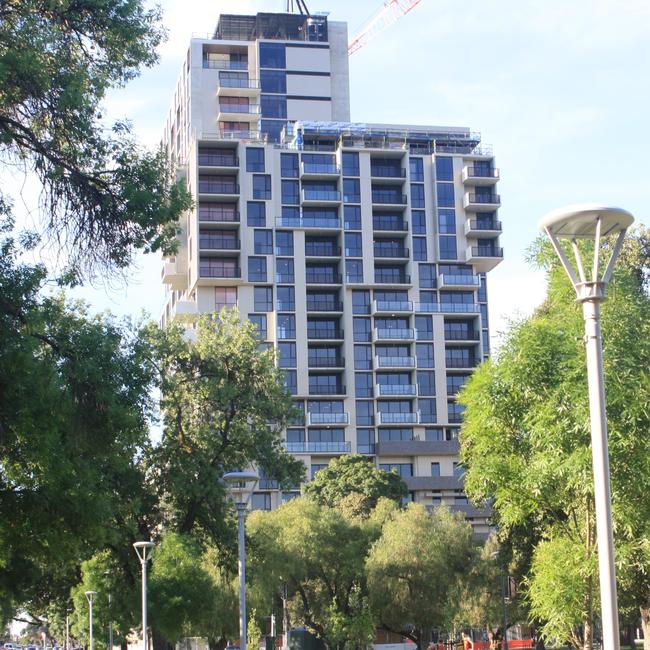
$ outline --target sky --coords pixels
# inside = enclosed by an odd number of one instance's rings
[[[647,217],[650,134],[647,123],[650,100],[650,3],[646,0],[492,0],[421,0],[419,5],[350,58],[351,120],[357,121],[469,127],[481,133],[483,142],[492,145],[502,179],[497,187],[503,204],[498,215],[503,224],[504,260],[488,277],[491,329],[497,341],[510,319],[529,314],[544,297],[544,275],[526,262],[526,251],[538,234],[537,223],[546,212],[570,203],[596,202],[631,210],[638,222],[650,224]],[[130,119],[141,143],[154,147],[159,141],[170,100],[191,36],[212,32],[219,14],[286,10],[286,0],[163,0],[164,21],[170,36],[160,51],[160,63],[106,99],[107,116]],[[141,256],[125,287],[86,287],[76,292],[98,310],[108,309],[117,314],[137,314],[144,310],[157,319],[164,305],[159,256]],[[383,6],[381,0],[306,0],[310,12],[327,11],[331,20],[347,21],[351,36]]]

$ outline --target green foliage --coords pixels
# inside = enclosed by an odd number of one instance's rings
[[[263,636],[263,633],[259,623],[256,609],[252,608],[249,614],[249,618],[247,626],[247,644],[253,649],[259,647],[259,643]]]
[[[533,255],[548,271],[548,297],[532,317],[512,325],[496,360],[482,365],[464,388],[459,399],[467,406],[461,436],[461,455],[467,468],[465,488],[475,501],[492,500],[502,539],[520,575],[527,577],[534,613],[544,612],[558,638],[573,638],[574,645],[584,642],[575,638],[573,622],[592,609],[586,605],[593,597],[595,544],[589,414],[582,316],[573,290],[548,247],[539,241]],[[650,426],[650,300],[648,296],[648,271],[650,264],[648,233],[642,229],[628,238],[608,291],[609,298],[602,306],[602,325],[617,561],[623,602],[641,607],[650,602],[647,557],[642,550],[649,536],[650,509],[645,486],[650,482],[650,440],[646,434]],[[582,570],[566,572],[564,589],[581,596],[560,601],[540,600],[550,592],[535,585],[545,577],[546,558],[565,549],[581,547]],[[554,606],[564,608],[551,617]],[[589,630],[591,618],[581,621]]]
[[[428,641],[427,634],[432,628],[449,629],[459,605],[458,596],[464,573],[469,569],[475,551],[471,525],[459,514],[454,515],[444,507],[435,508],[430,514],[422,505],[411,503],[405,510],[398,512],[384,525],[381,536],[373,545],[367,560],[368,589],[371,608],[381,626],[409,637],[420,647]]]
[[[316,474],[315,479],[304,486],[304,494],[321,504],[332,507],[347,506],[351,513],[359,515],[367,515],[375,508],[379,499],[383,497],[399,503],[408,493],[406,485],[397,474],[381,471],[363,455],[356,454],[335,458],[323,469]]]
[[[101,103],[109,89],[121,86],[137,75],[143,66],[152,66],[157,60],[156,48],[164,37],[158,8],[146,9],[142,0],[79,0],[60,2],[45,0],[4,0],[0,13],[0,146],[5,164],[19,163],[36,175],[42,184],[41,219],[56,245],[66,249],[72,274],[126,268],[137,249],[172,251],[176,243],[176,220],[192,203],[182,186],[176,183],[164,151],[148,152],[137,147],[125,122],[109,128],[103,123]]]
[[[208,547],[203,556],[203,568],[210,577],[213,584],[213,610],[204,629],[204,633],[212,643],[219,640],[225,645],[226,640],[238,637],[239,631],[239,623],[238,578],[234,569],[227,561],[227,557],[219,553],[215,547]]]
[[[292,401],[284,388],[281,371],[275,367],[273,351],[259,352],[254,326],[250,322],[240,323],[238,311],[223,309],[218,318],[204,315],[198,323],[196,342],[188,341],[180,327],[171,327],[163,331],[152,326],[150,331],[162,392],[161,407],[164,414],[164,428],[162,444],[154,450],[151,461],[153,469],[150,475],[166,520],[173,530],[188,534],[196,528],[216,541],[226,535],[224,524],[225,495],[220,480],[226,471],[255,464],[264,468],[266,475],[278,479],[283,485],[299,483],[305,466],[288,454],[282,444],[281,433],[293,413]]]

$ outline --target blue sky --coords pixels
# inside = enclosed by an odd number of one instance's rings
[[[493,145],[501,180],[504,262],[488,276],[493,333],[502,330],[510,317],[529,312],[543,297],[544,276],[528,267],[524,253],[537,234],[537,222],[543,214],[564,204],[590,201],[616,205],[631,211],[639,222],[647,223],[648,188],[646,158],[650,153],[650,131],[647,126],[650,98],[650,3],[646,0],[527,0],[494,0],[423,0],[418,6],[350,59],[352,121],[467,126],[482,133],[483,142]],[[138,137],[149,146],[157,144],[180,67],[192,34],[212,32],[219,13],[249,13],[284,10],[287,3],[281,0],[164,0],[162,4],[170,37],[161,50],[161,62],[127,87],[111,94],[107,102],[108,116],[131,119]],[[108,309],[119,314],[138,313],[144,309],[157,319],[163,303],[159,258],[142,256],[126,287],[85,288],[76,293],[90,301],[95,309]],[[380,1],[306,0],[310,11],[330,11],[330,19],[347,21],[351,35],[382,6]]]

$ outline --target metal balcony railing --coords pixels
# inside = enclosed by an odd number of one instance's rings
[[[199,241],[199,248],[207,250],[238,250],[240,247],[240,240],[237,238],[224,237],[208,236],[200,236]]]
[[[199,221],[222,222],[229,222],[231,223],[240,221],[240,215],[238,211],[233,209],[218,208],[199,206]]]
[[[214,194],[239,194],[240,189],[238,184],[234,183],[203,181],[199,180],[199,193]]]
[[[381,165],[371,165],[371,177],[401,178],[406,178],[406,169],[400,167],[396,167]]]
[[[392,217],[373,217],[373,230],[403,232],[408,231],[408,223],[403,220]]]
[[[310,425],[329,424],[347,424],[349,421],[348,413],[314,413],[310,412],[308,415],[308,421]]]
[[[415,357],[409,356],[399,356],[395,357],[387,356],[375,356],[375,364],[377,368],[406,368],[415,367]]]
[[[239,163],[238,157],[234,155],[221,154],[203,153],[199,152],[198,157],[198,164],[205,166],[215,166],[238,167]]]
[[[285,443],[287,451],[291,453],[347,453],[351,453],[351,443],[347,441],[337,441],[335,442],[287,442]]]
[[[236,267],[222,267],[220,268],[201,265],[199,267],[199,273],[200,277],[211,278],[241,278],[241,269]]]
[[[471,253],[473,257],[486,257],[503,258],[503,248],[497,247],[471,247]]]

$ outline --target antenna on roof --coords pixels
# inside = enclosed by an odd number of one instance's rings
[[[310,16],[310,13],[304,1],[305,0],[287,0],[287,13],[294,13],[296,6],[300,14]]]

